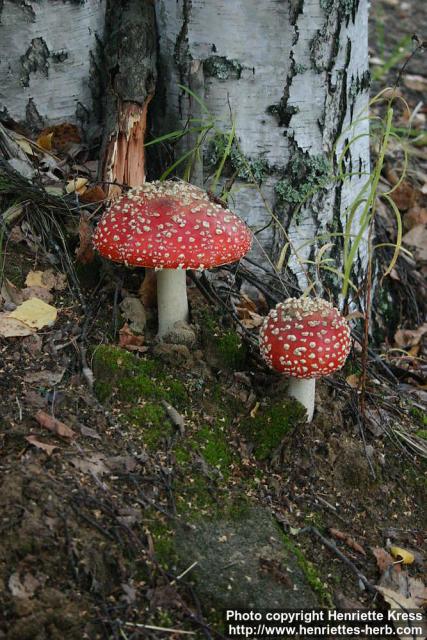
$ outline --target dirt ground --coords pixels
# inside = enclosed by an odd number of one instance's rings
[[[85,307],[56,281],[51,287],[52,302],[59,311],[55,325],[27,337],[0,339],[0,637],[9,640],[179,639],[183,630],[197,638],[223,638],[222,608],[248,602],[255,606],[326,606],[387,608],[380,589],[390,590],[409,608],[420,608],[426,597],[426,463],[401,434],[427,434],[425,407],[425,368],[404,376],[401,365],[391,368],[400,379],[393,384],[375,360],[370,361],[366,421],[360,419],[357,378],[360,373],[360,355],[357,348],[342,372],[318,384],[314,422],[305,425],[298,405],[285,399],[286,381],[268,371],[225,313],[210,305],[194,283],[189,292],[195,336],[187,345],[158,345],[155,340],[156,316],[147,305],[145,337],[129,346],[129,334],[116,332],[127,319],[123,299],[136,300],[141,276],[131,273],[120,275],[121,294],[111,274],[94,264],[79,271]],[[419,2],[373,1],[370,46],[377,57],[387,59],[405,34],[423,30],[427,38],[427,4]],[[52,269],[19,235],[8,243],[4,274],[20,293],[29,272]],[[426,74],[425,55],[412,60],[407,72],[416,75]],[[423,97],[420,91],[406,90],[412,107]],[[412,562],[405,566],[395,546],[409,553]],[[396,70],[392,68],[374,87],[383,86]]]

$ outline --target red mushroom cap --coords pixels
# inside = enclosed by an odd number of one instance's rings
[[[262,356],[271,368],[295,378],[315,378],[327,375],[342,367],[346,360],[351,347],[350,329],[344,317],[327,301],[321,299],[299,298],[291,298],[275,306],[265,319],[260,331],[260,348]]]
[[[235,262],[249,251],[251,244],[252,234],[242,220],[230,211],[212,202],[202,190],[185,182],[166,181],[149,183],[130,191],[115,201],[103,215],[94,233],[93,244],[101,255],[113,261],[132,266],[175,269],[201,269],[214,267]]]

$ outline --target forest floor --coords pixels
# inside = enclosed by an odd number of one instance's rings
[[[369,357],[367,406],[363,417],[359,408],[360,350],[356,348],[342,372],[318,384],[314,421],[306,425],[298,404],[286,399],[286,381],[267,370],[228,313],[209,303],[194,283],[188,285],[195,342],[159,345],[155,340],[156,320],[150,288],[142,289],[145,310],[137,303],[141,277],[135,272],[106,271],[97,262],[77,267],[84,307],[74,290],[65,286],[62,272],[52,266],[26,228],[17,223],[7,243],[1,303],[8,309],[23,302],[32,287],[59,313],[53,325],[20,337],[0,338],[0,637],[6,640],[161,639],[226,637],[222,615],[224,608],[378,607],[381,611],[390,606],[420,609],[426,598],[426,542],[427,466],[416,446],[427,437],[426,382],[427,331],[421,319],[404,315],[407,265],[398,260],[393,281],[403,301],[398,315],[380,322],[382,366],[378,357]],[[395,52],[403,34],[427,22],[427,9],[421,2],[374,1],[371,43],[379,71]],[[427,208],[426,141],[413,146],[406,191],[400,194],[406,232],[421,225]],[[400,89],[413,110],[422,98],[425,64],[412,60]],[[240,298],[240,318],[246,325],[267,311],[261,298]],[[427,260],[420,248],[409,268],[424,279]],[[396,66],[379,75],[374,88],[380,89],[396,75]],[[423,103],[414,121],[422,136],[427,108]],[[218,274],[229,284],[228,271]]]

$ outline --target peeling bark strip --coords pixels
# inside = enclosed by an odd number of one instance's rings
[[[145,164],[144,141],[148,105],[154,92],[156,79],[156,38],[154,6],[150,0],[107,0],[105,45],[104,56],[106,81],[105,123],[102,157],[102,178],[108,182],[124,183],[130,186],[140,186],[145,180]],[[112,188],[110,195],[118,189]]]
[[[58,0],[1,0],[0,5],[0,116],[10,118],[31,128],[40,128],[46,125],[67,121],[88,125],[95,123],[91,89],[91,81],[96,63],[97,38],[102,38],[104,22],[105,0],[68,1]]]
[[[314,251],[312,238],[342,231],[348,207],[355,199],[367,177],[355,175],[342,182],[328,180],[346,143],[356,135],[368,132],[368,120],[360,122],[351,130],[351,124],[368,105],[368,57],[367,34],[368,0],[214,0],[158,0],[156,4],[159,38],[161,78],[167,98],[159,111],[160,133],[180,128],[193,113],[191,100],[178,89],[178,83],[192,87],[191,69],[196,61],[203,69],[203,86],[199,92],[212,114],[224,122],[224,132],[231,128],[229,106],[235,119],[240,149],[261,182],[265,198],[285,228],[302,260],[312,259]],[[270,223],[270,216],[260,195],[248,182],[244,166],[234,165],[239,177],[231,201],[237,211],[255,230]],[[259,259],[266,263],[265,251],[275,261],[286,241],[279,225],[271,225],[257,237],[261,244],[255,248]],[[346,172],[369,172],[369,143],[367,137],[361,137],[351,148],[345,159]],[[302,287],[306,286],[304,272],[294,255],[286,266]],[[210,142],[205,149],[204,176],[208,176],[215,164],[215,145]],[[318,246],[330,241],[337,243],[336,235],[318,242]],[[330,288],[336,290],[340,282],[331,277]]]

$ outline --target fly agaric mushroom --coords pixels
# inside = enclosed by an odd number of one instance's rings
[[[113,202],[103,215],[94,233],[93,244],[102,256],[116,262],[131,266],[159,269],[157,280],[159,326],[158,336],[163,338],[172,331],[176,322],[188,320],[188,306],[186,288],[186,269],[202,270],[235,262],[249,251],[251,244],[252,234],[242,220],[230,211],[210,201],[206,193],[193,185],[178,181],[156,181],[133,189]]]
[[[305,298],[289,298],[272,309],[265,319],[260,331],[260,349],[263,357],[271,369],[287,374],[291,377],[288,393],[306,407],[308,423],[312,420],[314,409],[315,387],[315,379],[329,374],[339,369],[344,365],[351,347],[350,328],[345,319],[331,303],[321,299],[311,299]]]

